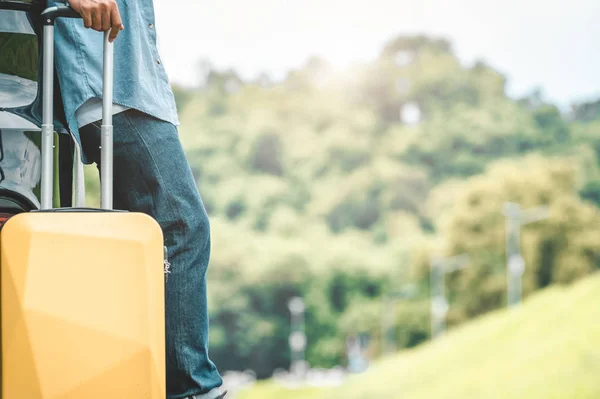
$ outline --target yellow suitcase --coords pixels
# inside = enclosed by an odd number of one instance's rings
[[[164,398],[165,386],[163,275],[163,247],[162,234],[155,221],[146,215],[133,213],[32,212],[18,214],[7,221],[0,234],[2,326],[2,397],[6,399],[49,399]]]
[[[112,211],[112,178],[102,178],[102,209],[52,209],[52,95],[44,103],[44,124],[42,128],[42,210],[18,214],[7,221],[0,232],[1,365],[1,399],[164,399],[166,395],[164,305],[164,248],[162,231],[155,220],[144,214]],[[45,11],[44,44],[44,66],[52,66],[53,20],[60,16],[73,16],[72,10],[61,7]],[[101,176],[112,176],[112,112],[105,112],[103,121],[102,164]],[[104,88],[105,110],[112,104],[112,46],[105,35]],[[51,79],[44,81],[44,93],[53,91]]]

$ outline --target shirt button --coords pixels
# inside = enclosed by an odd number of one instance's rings
[[[161,62],[159,58],[157,61],[157,65],[158,63],[160,66]]]
[[[151,23],[150,25],[149,23],[149,29],[153,29],[154,27],[155,26]]]

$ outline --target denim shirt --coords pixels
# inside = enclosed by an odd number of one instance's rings
[[[176,105],[166,72],[157,49],[155,20],[153,0],[116,0],[125,29],[120,32],[114,43],[114,103],[138,110],[156,118],[179,126]],[[76,110],[89,99],[102,97],[103,46],[104,34],[85,28],[81,19],[62,18],[56,21],[55,32],[55,65],[62,99],[64,115],[70,131],[80,144]],[[49,5],[64,4],[64,1],[49,1]],[[84,153],[83,162],[88,163]]]

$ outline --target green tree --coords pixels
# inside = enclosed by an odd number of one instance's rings
[[[505,201],[518,202],[524,209],[545,204],[550,207],[550,219],[525,226],[522,231],[522,250],[527,266],[523,281],[524,295],[553,283],[568,283],[588,274],[600,266],[600,247],[595,240],[600,239],[600,215],[595,207],[581,201],[578,195],[578,159],[543,158],[539,156],[532,156],[518,162],[500,162],[491,166],[484,175],[472,178],[457,198],[450,218],[443,232],[449,253],[468,253],[470,257],[470,267],[449,277],[449,286],[456,300],[457,311],[464,317],[470,317],[504,305],[506,285],[505,230],[505,219],[502,211]]]

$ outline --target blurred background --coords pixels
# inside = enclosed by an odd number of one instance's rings
[[[161,53],[175,92],[181,120],[181,137],[212,223],[213,247],[208,279],[211,328],[210,351],[234,399],[307,398],[600,398],[600,143],[600,54],[598,50],[600,3],[596,0],[549,1],[429,0],[304,0],[300,2],[273,0],[155,0]],[[89,167],[89,187],[96,185],[96,170]]]

